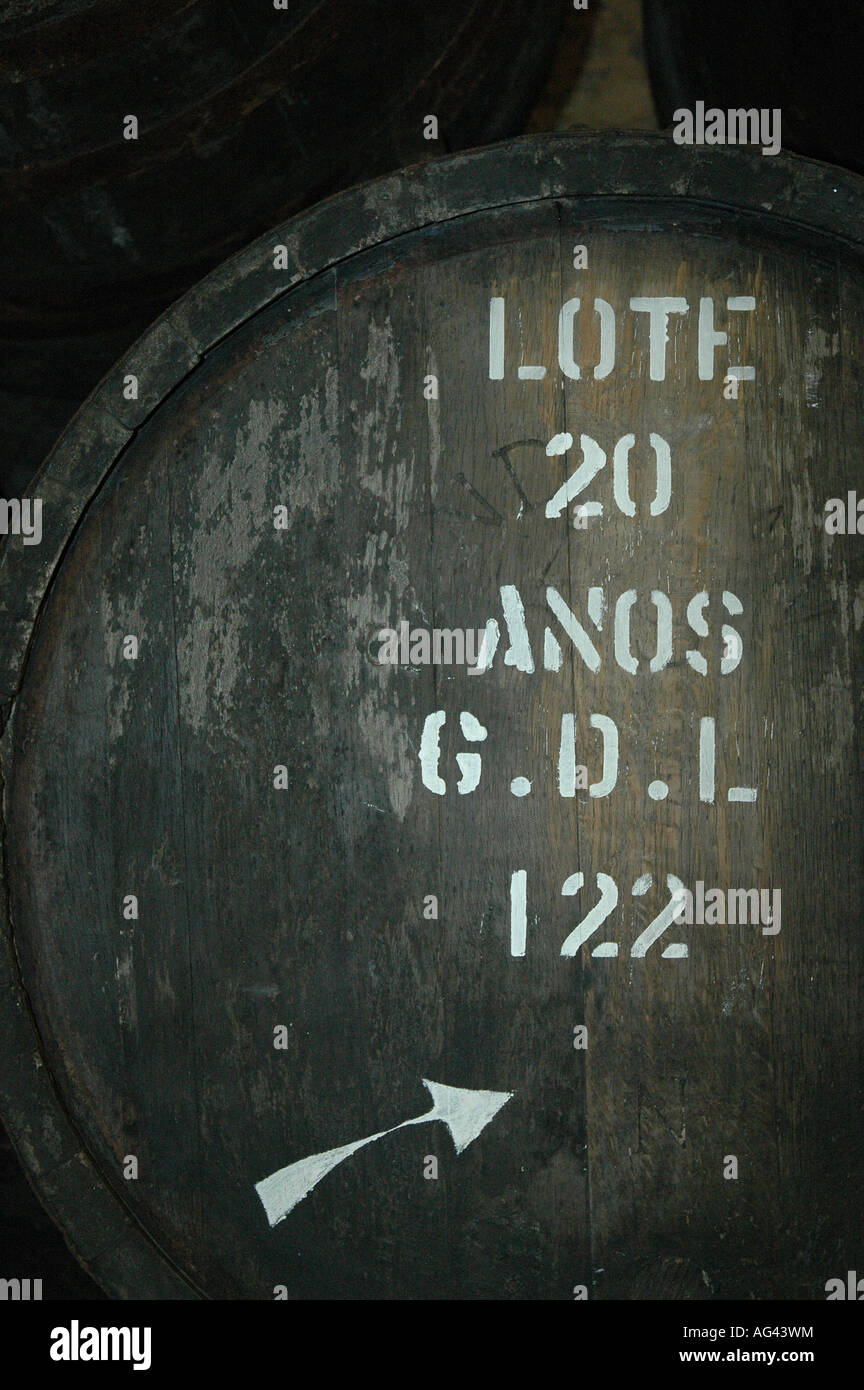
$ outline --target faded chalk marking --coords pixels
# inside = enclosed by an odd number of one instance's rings
[[[613,453],[613,494],[617,507],[625,515],[633,518],[636,514],[636,506],[630,495],[629,488],[629,454],[635,442],[635,435],[631,433],[623,436],[616,443]]]
[[[669,444],[658,434],[651,432],[650,437],[650,442],[655,451],[657,468],[657,479],[655,496],[650,505],[650,515],[655,516],[661,514],[667,509],[671,500],[671,453]]]
[[[503,380],[504,374],[505,300],[500,297],[491,297],[490,302],[489,339],[489,379],[494,380]]]
[[[485,625],[484,633],[478,653],[476,665],[468,668],[468,675],[481,674],[490,669],[500,640],[500,630],[496,619],[488,619]]]
[[[616,603],[614,625],[614,644],[615,658],[621,668],[633,675],[638,669],[638,660],[632,656],[630,649],[630,613],[637,597],[635,589],[629,589],[620,595]]]
[[[597,671],[601,664],[601,658],[595,646],[561,596],[552,586],[546,588],[546,597],[548,605],[574,644],[580,655],[590,670]],[[560,661],[550,668],[559,669]],[[549,654],[548,644],[543,657]]]
[[[440,732],[446,718],[445,711],[436,711],[426,717],[421,738],[419,757],[423,785],[438,796],[446,793],[446,782],[437,774],[440,756]]]
[[[557,518],[606,464],[606,454],[591,437],[584,434],[580,436],[580,445],[584,461],[546,503],[545,514],[547,519]],[[546,447],[547,456],[553,456],[565,453],[572,446],[573,438],[569,433],[554,436]],[[603,515],[603,504],[595,501],[582,502],[582,516]]]
[[[574,318],[580,307],[580,299],[575,297],[564,302],[559,313],[558,324],[558,357],[560,370],[570,379],[577,381],[580,377],[580,370],[578,365],[575,361],[573,349],[574,329]]]
[[[573,446],[573,436],[568,431],[554,435],[548,442],[545,449],[546,456],[550,457],[562,455]]]
[[[458,1155],[470,1145],[514,1094],[456,1088],[422,1079],[433,1100],[432,1109],[422,1115],[352,1143],[302,1159],[275,1172],[255,1185],[255,1190],[264,1207],[270,1226],[274,1227],[290,1213],[329,1172],[360,1149],[397,1130],[414,1125],[440,1120],[448,1126]]]
[[[707,717],[700,719],[699,771],[699,791],[700,801],[713,804],[715,796],[715,721],[713,717]]]
[[[673,616],[671,603],[667,595],[658,590],[653,590],[651,596],[652,601],[657,611],[657,648],[655,656],[651,659],[649,666],[650,672],[655,673],[664,670],[671,660],[673,651]]]
[[[638,936],[631,949],[631,958],[643,958],[650,948],[668,928],[681,910],[686,890],[681,880],[674,875],[668,873],[666,877],[667,888],[670,893],[670,900],[659,913]],[[683,951],[686,955],[686,946]]]
[[[668,337],[668,320],[670,314],[686,314],[689,308],[687,300],[679,297],[657,296],[659,297],[630,297],[630,309],[634,312],[646,312],[649,316],[649,375],[652,382],[665,380]]]
[[[560,955],[568,957],[575,956],[584,942],[595,932],[610,915],[618,904],[618,887],[610,876],[597,872],[596,883],[601,895],[599,900],[568,936],[562,945]],[[561,891],[563,896],[574,896],[584,884],[584,875],[580,872],[572,875],[565,881]]]
[[[688,623],[697,636],[704,637],[709,636],[709,627],[702,614],[710,601],[707,591],[702,591],[692,597],[687,606],[686,614]],[[707,663],[704,657],[695,649],[689,649],[686,653],[686,660],[691,667],[703,676],[707,674]]]
[[[527,870],[517,870],[512,873],[510,890],[511,904],[511,925],[510,942],[511,956],[524,958],[526,949],[527,923],[526,890]]]
[[[614,366],[616,333],[615,316],[614,310],[608,302],[601,298],[595,298],[594,305],[595,311],[600,319],[600,333],[601,355],[597,365],[594,369],[594,378],[598,380],[606,378],[611,372]]]
[[[459,794],[467,794],[474,791],[479,784],[482,768],[482,760],[480,754],[459,752],[456,756],[456,762],[462,774],[456,788]],[[460,715],[460,727],[463,735],[468,741],[481,742],[487,738],[487,729],[481,725],[474,715],[464,710]]]
[[[512,585],[505,585],[500,587],[500,593],[505,621],[510,639],[510,645],[504,655],[504,663],[530,675],[535,669],[525,617],[524,608],[518,589]]]
[[[558,779],[559,791],[562,798],[574,798],[576,790],[575,722],[575,716],[571,713],[564,713],[561,719],[561,739],[558,764]],[[552,635],[547,630],[547,637]]]
[[[599,731],[603,741],[603,759],[601,779],[589,786],[589,795],[593,798],[601,798],[609,795],[616,785],[618,773],[618,730],[611,718],[598,714],[590,714],[590,726]]]

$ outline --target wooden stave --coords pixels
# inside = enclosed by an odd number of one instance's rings
[[[245,319],[240,304],[250,289],[257,306],[280,299],[287,289],[275,290],[267,262],[274,238],[284,242],[297,257],[293,286],[321,272],[302,249],[324,246],[324,264],[335,264],[363,246],[375,245],[380,226],[369,236],[341,224],[346,200],[336,199],[259,242],[175,306],[104,383],[39,475],[48,493],[67,502],[70,525],[77,512],[72,490],[62,482],[63,472],[92,462],[75,456],[86,439],[93,453],[92,466],[106,476],[128,436],[128,427],[138,428],[195,363],[222,335],[225,319],[218,309],[212,313],[211,296],[230,306],[227,317],[236,329]],[[565,197],[571,191],[574,174],[578,194],[604,186],[613,193],[625,188],[628,197],[649,196],[684,171],[688,194],[712,203],[711,189],[721,183],[725,206],[745,208],[760,222],[765,218],[762,189],[749,181],[742,161],[732,154],[719,161],[716,154],[689,162],[659,136],[642,140],[556,137],[541,141],[526,140],[502,147],[497,156],[515,184],[505,194],[497,177],[492,179],[500,206],[524,201],[529,187],[536,189],[537,169],[543,170],[545,198]],[[781,160],[770,192],[782,209],[793,211],[804,242],[815,225],[860,249],[861,224],[856,210],[861,193],[860,180],[798,161]],[[376,210],[405,231],[417,225],[434,225],[441,217],[441,196],[451,171],[462,196],[446,195],[462,209],[449,211],[452,221],[486,205],[475,176],[492,163],[479,154],[417,170],[411,190],[402,176],[371,186],[381,196]],[[3,643],[12,681],[6,683],[7,701],[18,682],[18,664],[29,639],[32,612],[39,610],[40,582],[49,582],[53,559],[39,565],[31,554],[19,551],[14,563],[8,545],[4,553],[0,594],[7,596],[24,557],[33,576],[25,606],[18,609],[19,640]],[[125,365],[143,360],[148,353],[164,365],[164,381],[150,399],[128,407],[124,426],[116,417],[117,385]],[[668,157],[661,178],[654,167],[647,172],[637,153],[646,147]],[[123,1291],[136,1287],[135,1276],[127,1272],[110,1286]],[[562,169],[568,153],[582,157],[579,169]],[[20,1055],[22,1064],[32,1063],[32,1040]],[[18,1112],[18,1132],[35,1129]],[[837,197],[834,207],[826,206],[825,196],[830,188]],[[787,226],[784,215],[771,214],[766,219]],[[98,404],[105,398],[113,403],[110,413]],[[36,1114],[53,1113],[46,1100]],[[727,178],[715,181],[714,163]],[[368,216],[366,199],[356,207]],[[56,1205],[58,1199],[49,1187],[48,1199]],[[98,1277],[109,1278],[90,1262]],[[68,541],[62,540],[58,554],[62,554]],[[643,186],[634,194],[640,176]],[[87,503],[79,496],[78,507]]]

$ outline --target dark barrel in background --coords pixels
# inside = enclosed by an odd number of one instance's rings
[[[41,545],[9,540],[0,558],[4,952],[0,1021],[4,1117],[25,1165],[79,1257],[109,1292],[122,1297],[345,1298],[823,1298],[826,1280],[855,1267],[861,1239],[862,963],[861,621],[864,575],[860,538],[826,533],[824,503],[852,488],[862,439],[864,190],[856,177],[783,155],[681,149],[661,135],[530,138],[432,163],[334,198],[261,239],[176,303],[103,382],[35,480],[44,509]],[[667,911],[673,884],[782,893],[782,922],[673,925]],[[381,658],[379,631],[483,629],[500,637],[487,669]],[[256,1185],[284,1168],[357,1142],[287,1213],[271,1227]],[[429,1082],[458,1091],[462,1142],[430,1113]],[[140,378],[140,400],[123,399],[127,374]]]
[[[662,125],[671,125],[676,108],[693,109],[697,100],[719,109],[779,108],[782,112],[782,145],[794,152],[864,172],[864,116],[860,99],[860,75],[864,61],[864,7],[856,0],[756,0],[725,0],[724,4],[695,3],[691,0],[643,0],[644,39],[653,93]]]
[[[21,490],[77,404],[152,319],[195,280],[272,223],[356,181],[426,157],[519,133],[545,74],[562,15],[557,0],[528,5],[507,0],[411,6],[400,0],[294,0],[277,10],[270,0],[38,0],[37,4],[11,0],[0,19],[0,405],[4,421],[4,478],[10,491]],[[438,118],[437,140],[424,138],[425,116]],[[138,120],[137,139],[127,138],[129,116]]]

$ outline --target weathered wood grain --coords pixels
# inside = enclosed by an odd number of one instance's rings
[[[722,151],[715,167],[661,139],[528,140],[354,192],[253,247],[166,317],[152,348],[166,384],[120,426],[115,408],[122,363],[89,409],[106,443],[80,459],[72,436],[42,475],[62,491],[66,532],[43,557],[7,545],[0,585],[24,584],[4,658],[11,715],[2,740],[9,975],[1,1015],[16,1057],[39,1051],[60,1099],[33,1101],[38,1116],[59,1106],[119,1227],[100,1251],[85,1250],[72,1214],[69,1234],[111,1292],[193,1297],[328,1298],[570,1299],[577,1284],[598,1298],[819,1298],[860,1242],[862,904],[859,631],[864,591],[860,538],[825,536],[822,504],[852,487],[860,438],[863,310],[858,181],[837,175],[836,213],[824,210],[825,171],[793,160],[763,161]],[[421,1078],[514,1096],[459,1157],[441,1124],[405,1129],[358,1151],[271,1231],[252,1184],[286,1163],[389,1128],[428,1109]],[[666,874],[712,886],[782,888],[782,932],[763,937],[758,926],[676,926],[641,960],[628,951],[667,899]],[[503,634],[491,671],[376,665],[369,640],[382,626],[479,627],[495,616]],[[615,307],[618,352],[609,378],[565,380],[557,366],[558,309],[572,295]],[[697,374],[698,299],[750,294],[758,309],[730,324],[728,359],[757,366],[735,401]],[[594,436],[611,460],[587,491],[605,510],[576,530],[571,508],[548,520],[544,502],[573,470],[575,453],[546,457],[545,442],[561,431]],[[619,782],[608,798],[560,797],[556,769],[562,715],[575,712],[578,761],[600,776],[599,711],[620,729]],[[666,381],[648,379],[646,323],[628,310],[630,296],[684,295],[690,312],[670,318]],[[620,904],[596,936],[571,959],[560,946],[597,895],[596,873],[614,877]],[[521,593],[536,670],[506,665],[500,586]],[[548,612],[546,586],[554,587],[595,637],[602,665],[590,673]],[[743,661],[730,676],[719,675],[723,590],[740,597]],[[441,797],[422,786],[418,753],[425,717],[442,709]],[[669,440],[673,467],[670,509],[651,517],[651,430]],[[699,719],[717,718],[717,800],[699,802]],[[489,296],[507,299],[506,378],[488,380]],[[633,520],[612,502],[611,449],[630,431]],[[510,955],[510,874],[528,872],[525,958]],[[630,675],[612,655],[615,599],[635,588]],[[673,660],[654,673],[653,589],[673,603]],[[34,1123],[16,1080],[3,1102],[25,1158]],[[162,1251],[167,1285],[135,1263],[120,1228],[131,1219],[150,1258]],[[711,637],[698,642],[685,621],[687,601],[707,588]],[[482,754],[481,786],[460,797],[456,754]],[[597,361],[597,319],[580,313],[576,360]],[[543,670],[544,626],[561,639],[563,668]],[[607,591],[602,632],[585,617],[589,587]],[[469,746],[458,727],[468,709],[489,732]],[[289,245],[293,271],[272,272],[273,239]],[[756,805],[726,802],[727,787],[755,786]],[[516,380],[517,364],[546,364],[543,380]],[[122,919],[122,896],[139,894],[139,920]],[[599,939],[618,942],[617,959],[590,956]],[[667,940],[688,943],[688,959],[662,958]],[[705,677],[684,660],[690,646],[709,658]],[[584,890],[563,898],[562,882],[580,869]],[[119,654],[126,633],[140,640],[137,662]],[[139,1156],[138,1181],[121,1177],[126,1154]],[[588,246],[588,269],[572,268],[575,243]],[[666,801],[647,798],[654,778],[669,783]],[[275,765],[288,767],[289,790],[273,789]],[[274,506],[288,507],[289,529],[273,529]],[[638,899],[629,888],[645,872],[655,883]],[[25,990],[39,1038],[20,1020]],[[438,1157],[438,1180],[423,1179],[425,1156]],[[723,1179],[725,1156],[738,1157],[738,1180]],[[438,897],[438,919],[423,918],[425,895]]]

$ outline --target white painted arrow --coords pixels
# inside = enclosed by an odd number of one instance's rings
[[[264,1207],[270,1226],[276,1226],[334,1168],[358,1150],[399,1129],[436,1120],[442,1120],[449,1128],[457,1153],[461,1153],[481,1132],[514,1093],[456,1088],[424,1079],[423,1083],[432,1096],[434,1107],[423,1115],[405,1121],[389,1129],[340,1147],[302,1159],[275,1172],[255,1185],[255,1189]]]

